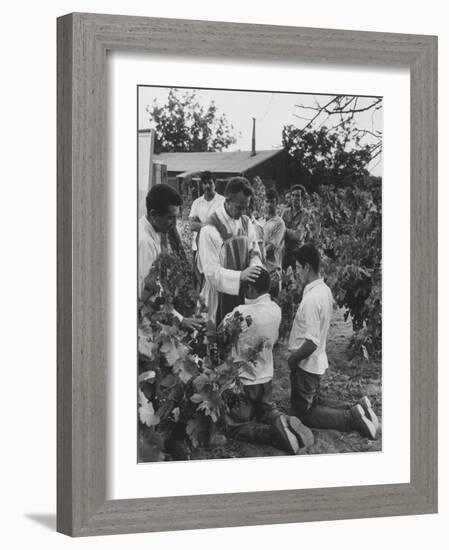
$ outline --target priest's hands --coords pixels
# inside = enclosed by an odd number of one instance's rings
[[[204,321],[201,319],[199,319],[191,317],[184,317],[181,323],[183,327],[192,330],[197,330],[201,329],[204,325]]]
[[[263,268],[259,265],[255,265],[247,268],[240,273],[240,280],[243,282],[248,282],[252,283],[256,281],[262,269]]]

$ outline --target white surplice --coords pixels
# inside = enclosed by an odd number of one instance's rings
[[[241,271],[223,268],[220,262],[220,253],[223,243],[223,241],[217,229],[211,225],[206,225],[201,229],[199,240],[199,256],[198,265],[200,270],[205,276],[205,282],[201,294],[208,309],[208,320],[215,321],[218,304],[218,292],[233,295],[238,295],[240,288],[240,277]],[[238,236],[239,230],[243,229],[241,218],[237,220],[229,216],[226,212],[223,204],[217,209],[216,213],[219,219],[233,236]],[[249,250],[252,251],[250,265],[262,265],[260,252],[255,231],[251,223],[249,223],[248,228]]]

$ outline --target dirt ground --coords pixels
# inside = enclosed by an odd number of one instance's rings
[[[327,348],[329,367],[322,380],[321,395],[330,399],[344,401],[352,405],[365,394],[370,398],[374,410],[381,421],[382,413],[381,363],[349,360],[347,348],[352,332],[351,321],[345,321],[341,310],[335,310],[331,324]],[[380,451],[382,447],[382,433],[375,442],[362,436],[357,432],[342,432],[335,430],[313,430],[315,441],[313,445],[300,451],[301,454],[329,454],[351,452],[367,452]],[[193,453],[191,459],[272,456],[285,455],[283,451],[270,446],[249,443],[228,439],[221,444],[209,449],[202,449]],[[274,350],[275,370],[273,382],[273,400],[285,413],[290,413],[290,390],[289,369],[287,363],[288,352],[286,342],[279,342]]]

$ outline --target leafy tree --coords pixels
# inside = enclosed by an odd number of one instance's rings
[[[150,121],[155,125],[155,153],[170,152],[204,152],[221,151],[237,141],[233,133],[234,129],[225,114],[221,114],[213,101],[206,107],[200,104],[194,91],[187,91],[182,94],[176,89],[171,89],[165,103],[161,106],[156,99],[151,106],[147,106],[146,110],[149,115]]]
[[[289,154],[290,177],[292,181],[301,182],[312,191],[316,191],[321,184],[342,187],[362,181],[377,164],[373,165],[374,159],[381,158],[382,148],[382,132],[379,122],[379,114],[382,108],[382,98],[339,95],[325,97],[313,96],[313,102],[296,104],[297,111],[294,115],[300,122],[296,125],[285,126],[283,130],[283,144]]]
[[[296,127],[292,125],[284,126],[282,136],[283,144],[288,154],[291,181],[303,183],[310,191],[316,190],[322,185],[332,185],[338,187],[344,187],[360,181],[369,175],[367,167],[372,158],[371,148],[368,144],[362,145],[360,136],[352,121],[348,120],[332,130],[325,126],[315,129],[311,127],[305,130]]]

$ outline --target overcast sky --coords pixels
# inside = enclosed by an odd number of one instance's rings
[[[308,124],[306,120],[299,119],[295,115],[311,118],[315,112],[308,110],[300,110],[296,105],[314,106],[317,99],[322,106],[333,96],[291,93],[238,91],[228,90],[215,90],[195,89],[198,101],[206,106],[213,100],[216,104],[220,113],[224,113],[230,123],[234,126],[237,142],[227,150],[251,150],[252,118],[256,117],[256,150],[262,150],[282,147],[282,129],[284,125],[292,124],[301,128]],[[151,106],[154,100],[158,101],[159,105],[163,105],[167,99],[170,88],[147,86],[140,86],[139,91],[139,129],[151,127],[146,107]],[[358,128],[365,129],[373,132],[382,130],[382,109],[355,114],[355,121]],[[375,175],[381,175],[381,164],[379,156],[369,168]],[[371,102],[374,98],[361,98],[358,104],[359,108]],[[330,127],[337,123],[337,119],[331,118],[325,124]],[[368,135],[367,142],[372,139]],[[178,88],[182,93],[185,89]]]

